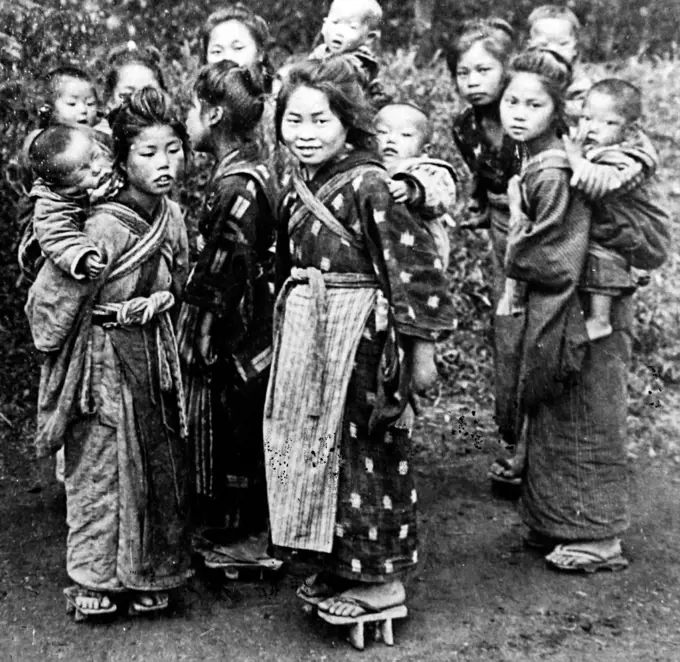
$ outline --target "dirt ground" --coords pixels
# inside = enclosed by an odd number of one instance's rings
[[[627,572],[573,576],[549,571],[540,555],[522,547],[516,503],[491,496],[485,471],[498,450],[489,422],[460,402],[444,401],[426,410],[414,437],[421,513],[421,565],[409,585],[409,618],[395,625],[395,648],[370,642],[365,653],[358,653],[344,639],[344,631],[303,613],[293,591],[308,568],[293,568],[276,583],[219,585],[213,577],[199,572],[188,589],[175,596],[171,613],[153,618],[119,616],[106,622],[77,624],[65,613],[62,589],[69,584],[65,571],[64,498],[53,479],[37,492],[29,449],[0,441],[0,661],[86,660],[90,662],[189,660],[249,660],[332,661],[363,659],[374,661],[598,661],[680,661],[680,465],[662,456],[631,459],[632,526],[623,543],[631,565]]]

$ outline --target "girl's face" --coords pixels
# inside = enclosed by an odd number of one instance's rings
[[[118,71],[117,82],[112,95],[112,102],[114,106],[120,105],[124,100],[138,90],[148,86],[156,88],[161,88],[155,73],[145,65],[137,63],[131,63],[122,66]]]
[[[282,117],[281,130],[282,140],[312,177],[322,165],[344,151],[348,131],[330,108],[328,97],[321,91],[301,85],[291,93]]]
[[[482,106],[490,104],[498,100],[501,96],[504,76],[504,69],[502,63],[487,51],[482,42],[475,42],[472,47],[461,56],[458,62],[456,72],[456,82],[460,94],[468,102],[474,106]]]
[[[253,67],[259,62],[260,56],[258,46],[249,29],[241,22],[235,19],[231,19],[218,25],[211,31],[206,52],[206,60],[209,65],[224,60],[230,60],[241,66]]]
[[[184,156],[182,142],[171,127],[166,125],[156,125],[145,129],[136,137],[131,145],[124,169],[127,176],[127,186],[133,190],[147,197],[161,197],[169,192],[177,178],[182,173],[184,164]]]
[[[205,151],[209,144],[210,132],[210,125],[207,117],[203,110],[201,103],[197,96],[194,93],[192,106],[187,116],[186,125],[193,149],[197,151]]]
[[[514,75],[503,94],[500,107],[501,121],[505,131],[514,140],[525,143],[547,135],[554,131],[555,107],[553,100],[546,90],[539,76],[535,74],[522,72]]]
[[[59,81],[55,91],[51,121],[55,124],[82,124],[94,127],[97,121],[97,100],[93,86],[88,81],[64,75]]]

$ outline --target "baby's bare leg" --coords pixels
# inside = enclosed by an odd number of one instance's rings
[[[590,340],[596,340],[612,334],[611,319],[612,296],[608,295],[596,293],[591,293],[591,299],[590,314],[586,321],[586,328]]]
[[[414,338],[412,345],[412,387],[417,393],[431,388],[435,383],[438,375],[434,359],[435,355],[435,343],[430,341]]]

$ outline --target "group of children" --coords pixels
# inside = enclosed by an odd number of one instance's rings
[[[198,546],[211,567],[272,563],[264,545],[244,552],[242,537],[271,530],[270,552],[279,558],[301,550],[326,553],[325,570],[307,579],[298,594],[330,622],[355,623],[370,613],[404,615],[405,592],[401,579],[417,562],[414,486],[408,462],[413,393],[427,389],[436,375],[434,344],[454,327],[447,273],[458,175],[448,163],[430,156],[430,119],[422,108],[408,100],[387,103],[376,54],[383,12],[376,1],[334,0],[321,28],[323,42],[308,58],[279,72],[277,99],[270,95],[273,77],[267,54],[269,30],[264,20],[239,3],[214,13],[202,33],[203,61],[186,124],[193,148],[216,157],[200,217],[200,254],[182,293],[175,324],[184,385],[195,500],[206,526]],[[578,69],[578,21],[569,9],[546,4],[531,12],[527,49],[514,59],[515,31],[501,19],[476,20],[464,25],[447,58],[460,95],[470,106],[454,121],[454,140],[475,178],[475,193],[460,227],[490,227],[494,257],[493,291],[498,317],[523,314],[526,280],[508,255],[519,238],[566,212],[569,201],[546,180],[537,187],[526,183],[533,164],[549,161],[572,171],[571,189],[596,210],[581,236],[581,290],[591,293],[584,327],[591,342],[611,335],[610,301],[635,288],[630,268],[653,269],[662,264],[668,246],[667,216],[652,186],[659,159],[641,128],[641,93],[632,83],[611,78],[591,86]],[[123,49],[113,52],[106,81],[107,114],[100,117],[98,92],[85,72],[72,67],[56,68],[48,77],[40,129],[29,136],[25,150],[34,179],[19,258],[23,269],[34,274],[48,261],[66,279],[99,279],[109,258],[84,230],[91,206],[116,196],[126,179],[126,148],[112,139],[110,125],[132,97],[141,104],[144,89],[166,90],[159,59],[154,49]],[[516,415],[517,376],[496,398],[512,401],[507,440],[520,441],[522,422]],[[520,481],[525,461],[520,451],[513,461],[500,460],[491,468],[494,479]],[[275,181],[278,153],[277,141],[287,147],[286,182]],[[110,612],[88,594],[76,606],[83,614]],[[306,440],[298,450],[290,438]]]

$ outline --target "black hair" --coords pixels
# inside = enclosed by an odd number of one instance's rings
[[[200,102],[222,108],[224,112],[224,120],[229,133],[236,138],[245,141],[250,141],[254,130],[261,119],[264,109],[264,92],[254,79],[249,69],[227,60],[205,66],[200,70],[193,90]]]
[[[52,184],[61,184],[71,173],[69,168],[62,158],[70,149],[74,139],[78,133],[84,133],[83,129],[77,127],[65,125],[53,125],[40,132],[31,143],[28,152],[29,163],[34,175]]]
[[[355,68],[345,55],[336,55],[321,61],[307,60],[293,66],[285,79],[277,100],[275,119],[277,138],[281,141],[281,122],[291,94],[299,87],[307,87],[318,90],[327,96],[331,111],[336,115],[347,130],[347,142],[357,148],[374,149],[373,111],[367,99]]]

